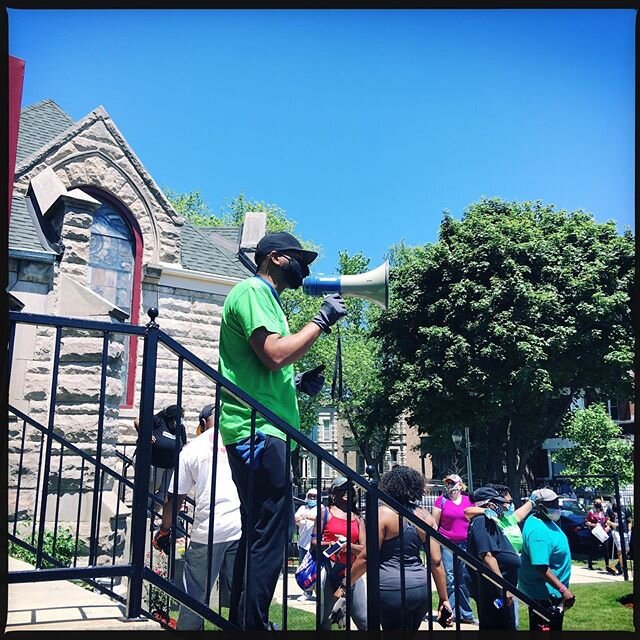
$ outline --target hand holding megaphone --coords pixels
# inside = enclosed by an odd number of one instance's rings
[[[331,327],[343,317],[347,315],[347,310],[343,299],[338,292],[325,297],[318,313],[313,319],[312,322],[318,325],[324,333],[331,333]]]

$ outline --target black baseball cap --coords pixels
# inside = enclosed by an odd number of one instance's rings
[[[258,242],[255,253],[255,261],[258,266],[264,257],[273,251],[283,252],[289,250],[295,250],[301,252],[303,261],[307,265],[313,262],[317,257],[319,253],[303,249],[299,241],[291,234],[287,232],[277,232],[267,234]]]
[[[479,488],[474,491],[471,497],[472,502],[476,504],[480,503],[495,502],[505,503],[506,499],[497,492],[494,488],[485,486]]]
[[[199,415],[199,421],[205,420],[209,418],[214,412],[215,408],[214,404],[208,404],[204,406]]]

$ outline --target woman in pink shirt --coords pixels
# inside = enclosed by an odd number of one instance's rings
[[[467,549],[467,534],[469,523],[463,511],[472,504],[468,496],[462,493],[466,488],[459,475],[451,474],[443,479],[447,494],[436,499],[432,513],[437,524],[439,533],[463,549]],[[456,570],[459,588],[458,592],[459,596],[460,623],[478,624],[472,613],[469,591],[467,585],[466,564],[456,559],[457,566]],[[454,585],[454,560],[453,553],[442,546],[442,561],[446,572],[448,597],[453,609],[454,619],[456,615],[456,595]]]

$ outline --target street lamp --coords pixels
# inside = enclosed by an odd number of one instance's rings
[[[469,428],[465,426],[465,434],[464,438],[466,442],[466,462],[468,483],[470,491],[473,491],[473,482],[471,462],[469,430]],[[460,451],[461,449],[463,437],[461,432],[459,429],[455,429],[451,434],[452,440],[456,450]]]

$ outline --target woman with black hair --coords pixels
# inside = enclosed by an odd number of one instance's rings
[[[345,542],[344,546],[323,563],[319,581],[319,595],[321,599],[322,619],[320,630],[330,630],[332,622],[336,622],[340,626],[344,626],[344,617],[346,610],[346,582],[347,550],[349,545],[351,557],[350,586],[351,599],[350,614],[358,630],[367,630],[367,609],[366,586],[363,576],[366,571],[365,549],[365,527],[354,501],[349,504],[349,487],[354,498],[356,496],[346,477],[338,477],[332,483],[329,495],[329,507],[322,508],[321,547],[323,551],[335,542]],[[311,538],[311,549],[313,554],[318,535],[316,522]],[[350,526],[347,532],[347,515],[350,511]]]
[[[442,563],[440,544],[432,538],[428,540],[425,532],[410,522],[404,522],[402,545],[400,539],[399,515],[385,504],[379,508],[380,582],[380,619],[383,630],[418,630],[425,615],[431,608],[427,590],[427,569],[422,563],[421,552],[428,542],[431,569],[439,599],[439,617],[444,614],[445,624],[451,620],[452,609],[447,597],[446,577]],[[438,526],[429,512],[415,504],[423,497],[425,481],[422,475],[410,467],[397,465],[383,475],[380,482],[380,489],[389,495],[434,529]],[[404,569],[404,604],[401,590],[401,573]]]

